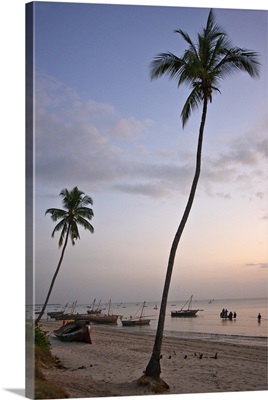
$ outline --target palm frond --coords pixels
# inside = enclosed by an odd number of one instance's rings
[[[85,206],[89,204],[93,205],[93,199],[87,195],[85,195],[82,200],[81,202],[81,206]]]
[[[208,17],[206,26],[203,30],[202,35],[209,45],[210,43],[214,45],[214,41],[218,39],[219,37],[226,36],[226,34],[224,30],[217,24],[213,8],[212,10],[211,8]]]
[[[76,220],[78,224],[84,227],[84,229],[88,230],[92,233],[94,233],[94,229],[92,225],[87,221],[88,220],[79,215]]]
[[[51,218],[53,221],[57,221],[60,218],[64,218],[66,215],[66,211],[61,209],[53,208],[51,208],[46,210],[45,215],[49,213],[51,214]]]
[[[61,230],[67,229],[66,228],[67,224],[68,226],[68,221],[66,219],[62,219],[54,228],[52,232],[52,237],[54,237],[55,233]]]
[[[74,221],[71,221],[70,226],[70,236],[72,244],[73,245],[75,245],[75,241],[78,239],[80,239],[80,237],[76,221],[72,220]]]
[[[70,236],[73,246],[76,240],[80,238],[77,224],[81,225],[92,233],[94,233],[94,228],[87,220],[91,220],[94,215],[93,210],[86,205],[94,203],[91,197],[87,195],[76,187],[75,186],[72,190],[64,189],[61,190],[60,195],[62,197],[62,201],[64,209],[55,208],[51,208],[47,209],[45,214],[50,214],[53,221],[61,220],[58,223],[55,227],[52,233],[53,238],[56,232],[61,231],[59,242],[59,247],[61,247],[66,236],[66,234]]]
[[[193,111],[198,108],[201,103],[202,105],[202,100],[203,100],[200,92],[198,88],[196,86],[192,91],[188,97],[182,110],[181,115],[183,127],[184,127],[190,116]]]
[[[93,210],[91,208],[85,207],[78,207],[75,214],[80,215],[90,220],[91,220],[94,215]]]
[[[198,53],[196,47],[192,41],[188,34],[181,30],[175,30],[175,33],[179,33],[189,45],[189,50],[194,53],[197,58],[198,58]]]
[[[255,78],[259,76],[259,69],[260,63],[258,59],[258,53],[253,51],[240,48],[234,47],[230,49],[223,49],[222,51],[223,57],[216,67],[220,71],[222,75],[229,75],[233,73],[238,71],[242,71],[247,72],[250,76]]]
[[[191,87],[192,91],[185,103],[181,114],[183,126],[184,126],[192,111],[197,108],[205,99],[212,102],[212,96],[215,91],[220,92],[218,85],[225,76],[241,71],[247,72],[250,76],[255,78],[259,76],[259,66],[258,53],[250,50],[231,46],[231,42],[226,33],[217,23],[212,8],[209,13],[206,25],[203,29],[197,36],[196,45],[188,34],[181,30],[175,30],[186,42],[188,46],[183,55],[179,57],[170,52],[161,53],[156,56],[152,62],[150,72],[152,80],[163,75],[176,79],[178,87],[183,84]]]
[[[68,191],[67,189],[63,189],[60,193],[60,195],[63,199],[62,200],[64,208],[69,209],[67,210],[74,209],[78,206],[82,199],[84,192],[80,191],[77,187],[74,187],[72,190]]]
[[[174,78],[174,76],[179,75],[180,70],[183,65],[183,60],[179,58],[173,54],[169,52],[167,53],[162,53],[156,56],[150,65],[151,65],[151,79],[154,79],[166,74],[170,76],[170,78]]]
[[[59,231],[61,231],[61,232],[58,244],[59,248],[62,246],[64,239],[66,233],[68,228],[68,221],[65,219],[63,219],[56,225],[52,233],[52,237],[54,237],[55,233]]]

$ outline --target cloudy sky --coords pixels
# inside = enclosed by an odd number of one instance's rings
[[[35,177],[35,213],[34,238],[36,303],[43,302],[59,258],[58,237],[50,238],[55,224],[45,212],[50,207],[61,207],[60,190],[76,186],[94,199],[92,223],[96,231],[93,235],[80,228],[81,240],[68,248],[50,300],[56,303],[72,302],[77,299],[81,303],[91,303],[94,298],[115,301],[158,301],[161,296],[170,246],[185,206],[194,172],[198,130],[200,121],[200,110],[195,112],[183,130],[179,115],[190,90],[186,87],[178,89],[175,82],[163,77],[152,82],[150,78],[150,63],[156,54],[167,50],[182,56],[186,45],[174,30],[183,29],[194,39],[207,20],[209,8],[114,5],[40,2],[35,4],[34,57],[35,150],[34,155]],[[177,252],[169,298],[183,300],[194,294],[195,299],[250,297],[264,297],[267,293],[267,52],[267,11],[214,8],[217,21],[226,30],[235,46],[244,47],[259,52],[261,64],[259,80],[253,79],[244,73],[235,74],[223,81],[208,110],[204,142],[202,172],[194,205]]]

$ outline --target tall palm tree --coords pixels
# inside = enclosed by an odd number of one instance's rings
[[[220,92],[219,85],[222,79],[235,72],[241,71],[245,71],[252,77],[258,77],[259,73],[258,68],[260,64],[258,60],[258,54],[252,51],[236,47],[232,47],[227,35],[217,24],[215,18],[213,10],[210,10],[207,21],[206,27],[198,35],[196,44],[191,40],[188,34],[179,29],[175,31],[185,40],[188,47],[181,58],[169,52],[160,54],[155,57],[151,64],[151,78],[154,79],[166,75],[176,80],[178,87],[184,84],[190,86],[190,94],[186,101],[181,113],[182,125],[184,127],[192,112],[200,106],[202,107],[201,125],[200,123],[196,160],[196,168],[187,204],[170,250],[166,275],[161,302],[158,324],[152,354],[144,374],[143,379],[147,377],[151,378],[155,381],[164,383],[160,378],[161,369],[160,366],[160,357],[164,328],[167,300],[174,262],[177,248],[191,209],[193,203],[201,169],[201,159],[203,136],[207,112],[208,103],[212,101],[212,96],[214,92]]]
[[[76,187],[71,190],[63,189],[60,193],[64,209],[52,208],[47,209],[45,214],[51,214],[51,219],[56,222],[56,221],[60,220],[55,227],[52,233],[52,238],[56,232],[61,231],[59,242],[59,248],[63,247],[57,268],[53,276],[45,302],[40,313],[35,322],[38,323],[42,317],[46,308],[49,299],[62,262],[69,237],[73,246],[76,240],[80,238],[78,227],[80,225],[92,233],[94,232],[94,228],[89,222],[94,215],[91,208],[87,207],[89,204],[93,205],[93,201],[92,198],[86,195]]]

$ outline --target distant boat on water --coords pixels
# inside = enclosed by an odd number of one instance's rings
[[[131,315],[128,319],[124,320],[122,319],[121,321],[123,326],[136,326],[149,325],[150,323],[150,319],[147,319],[149,318],[143,316],[143,311],[146,306],[146,302],[144,301],[142,306],[141,308],[141,312],[139,317],[136,317],[135,314],[133,318]]]
[[[192,301],[193,295],[191,295],[191,296],[183,306],[180,310],[172,311],[171,312],[171,317],[195,317],[199,309],[192,309]],[[188,303],[188,308],[184,308],[187,306]]]

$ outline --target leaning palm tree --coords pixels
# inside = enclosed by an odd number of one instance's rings
[[[94,214],[91,208],[87,207],[89,204],[93,204],[92,198],[86,195],[76,187],[71,190],[63,189],[60,193],[64,209],[52,208],[47,209],[45,214],[51,214],[52,221],[56,221],[60,220],[55,227],[52,233],[52,238],[56,232],[61,231],[59,241],[59,248],[63,247],[57,268],[53,276],[45,302],[40,313],[35,322],[38,323],[42,317],[44,313],[53,288],[57,276],[63,259],[69,237],[73,246],[76,240],[80,238],[78,227],[80,225],[92,233],[94,232],[94,228],[89,222],[92,218]]]
[[[145,379],[147,384],[150,379],[153,386],[156,382],[157,385],[163,384],[168,389],[168,385],[160,379],[161,368],[160,367],[160,357],[164,328],[167,301],[176,251],[193,203],[201,169],[201,159],[203,135],[207,112],[208,103],[212,101],[212,96],[214,92],[220,92],[219,85],[222,79],[234,72],[243,71],[247,72],[251,77],[258,77],[259,73],[258,68],[260,64],[258,60],[258,54],[252,51],[236,47],[232,47],[227,35],[217,24],[215,18],[213,10],[210,10],[206,26],[197,37],[197,42],[195,43],[190,39],[189,35],[181,30],[175,30],[186,42],[187,48],[181,58],[169,52],[160,54],[155,57],[151,64],[151,78],[154,79],[166,75],[176,80],[178,87],[184,84],[190,86],[190,94],[186,101],[181,113],[182,125],[184,127],[192,112],[200,106],[202,107],[201,125],[200,123],[196,160],[196,168],[187,204],[171,247],[162,297],[157,329],[152,354],[140,383]]]

